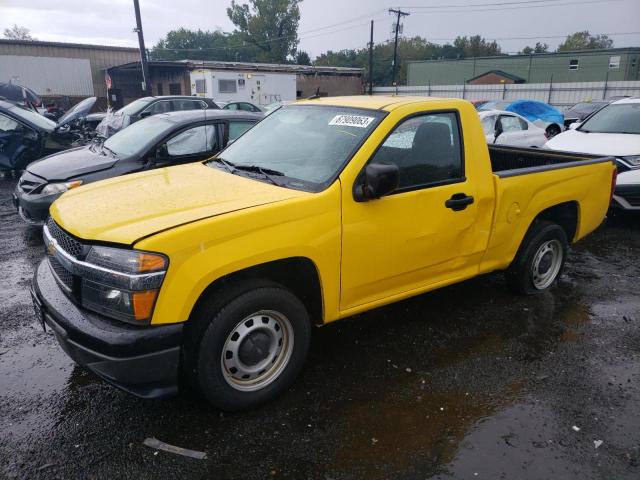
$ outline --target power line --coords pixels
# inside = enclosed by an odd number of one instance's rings
[[[553,3],[530,5],[524,5],[509,7],[508,6],[497,8],[473,8],[449,10],[445,9],[441,10],[431,10],[427,12],[421,11],[413,11],[412,13],[419,15],[445,13],[458,13],[491,12],[498,12],[510,10],[515,10],[535,8],[543,8],[558,7],[576,5],[584,5],[615,2],[625,1],[627,0],[592,0],[590,1],[563,1],[563,3]],[[473,7],[480,6],[480,3],[472,6]],[[446,6],[442,6],[442,8],[449,8]],[[417,7],[408,7],[411,8],[419,8]],[[559,2],[563,0],[558,0]]]
[[[565,1],[566,0],[522,0],[524,1],[506,2],[483,3],[461,4],[453,5],[447,4],[424,6],[407,6],[399,7],[397,8],[414,9],[427,9],[450,8],[470,8],[492,6],[507,6],[526,5],[546,3],[546,4]],[[599,0],[603,2],[614,0]]]

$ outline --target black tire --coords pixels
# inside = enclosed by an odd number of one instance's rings
[[[226,411],[239,411],[253,408],[276,397],[291,385],[303,367],[309,348],[311,333],[311,320],[303,303],[289,290],[278,284],[266,281],[249,281],[244,286],[240,285],[214,292],[194,315],[195,328],[191,329],[185,342],[185,364],[198,388],[212,405]],[[266,318],[274,323],[283,322],[280,330],[285,338],[279,353],[270,349],[258,349],[260,355],[266,350],[276,356],[255,381],[264,377],[268,379],[268,383],[253,390],[242,390],[246,388],[257,388],[246,380],[232,378],[233,374],[226,364],[223,353],[228,353],[228,346],[231,338],[249,319],[258,321]],[[245,339],[237,342],[236,358],[242,355],[240,347],[247,342],[253,344],[253,338],[248,333]],[[256,333],[264,338],[274,333],[272,329],[265,333]]]
[[[514,293],[530,295],[542,293],[554,285],[562,273],[568,252],[568,243],[565,231],[557,224],[547,221],[535,221],[525,236],[515,258],[504,274],[509,289]],[[549,255],[551,259],[551,265],[543,274],[549,273],[545,281],[540,281],[540,276],[535,275],[536,263],[539,269],[547,265],[542,264],[545,255]],[[537,259],[537,254],[542,252],[543,245],[552,249]],[[561,256],[558,267],[558,260],[554,253],[556,248],[560,249]],[[553,273],[557,267],[557,272]]]

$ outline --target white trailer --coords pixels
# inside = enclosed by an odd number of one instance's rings
[[[281,101],[296,101],[296,73],[278,73],[257,71],[221,70],[204,68],[191,70],[190,74],[192,95],[211,98],[215,101],[225,102],[246,101],[261,106]]]

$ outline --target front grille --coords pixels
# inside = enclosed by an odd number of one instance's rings
[[[77,258],[83,253],[83,244],[72,237],[58,226],[53,219],[49,217],[46,224],[50,234],[58,243],[61,248],[69,254]]]
[[[49,256],[49,262],[52,270],[59,281],[70,291],[73,289],[73,275],[67,270],[53,257]]]
[[[640,185],[618,185],[615,190],[615,195],[624,198],[631,206],[636,207],[640,207]]]
[[[30,193],[34,191],[40,187],[43,183],[38,181],[26,180],[28,179],[21,178],[18,184],[19,188],[24,192],[26,193]]]

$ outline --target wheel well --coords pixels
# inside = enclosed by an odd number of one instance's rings
[[[559,204],[548,208],[544,210],[537,215],[535,220],[546,220],[551,221],[559,225],[565,232],[570,243],[573,241],[577,230],[578,222],[578,202],[574,201]]]
[[[292,291],[305,305],[313,322],[317,324],[323,324],[323,310],[322,293],[319,276],[315,265],[310,259],[303,257],[292,257],[258,265],[229,274],[216,280],[205,289],[194,306],[193,311],[196,311],[201,302],[211,294],[219,289],[239,284],[244,281],[259,279],[272,281],[282,285]]]

